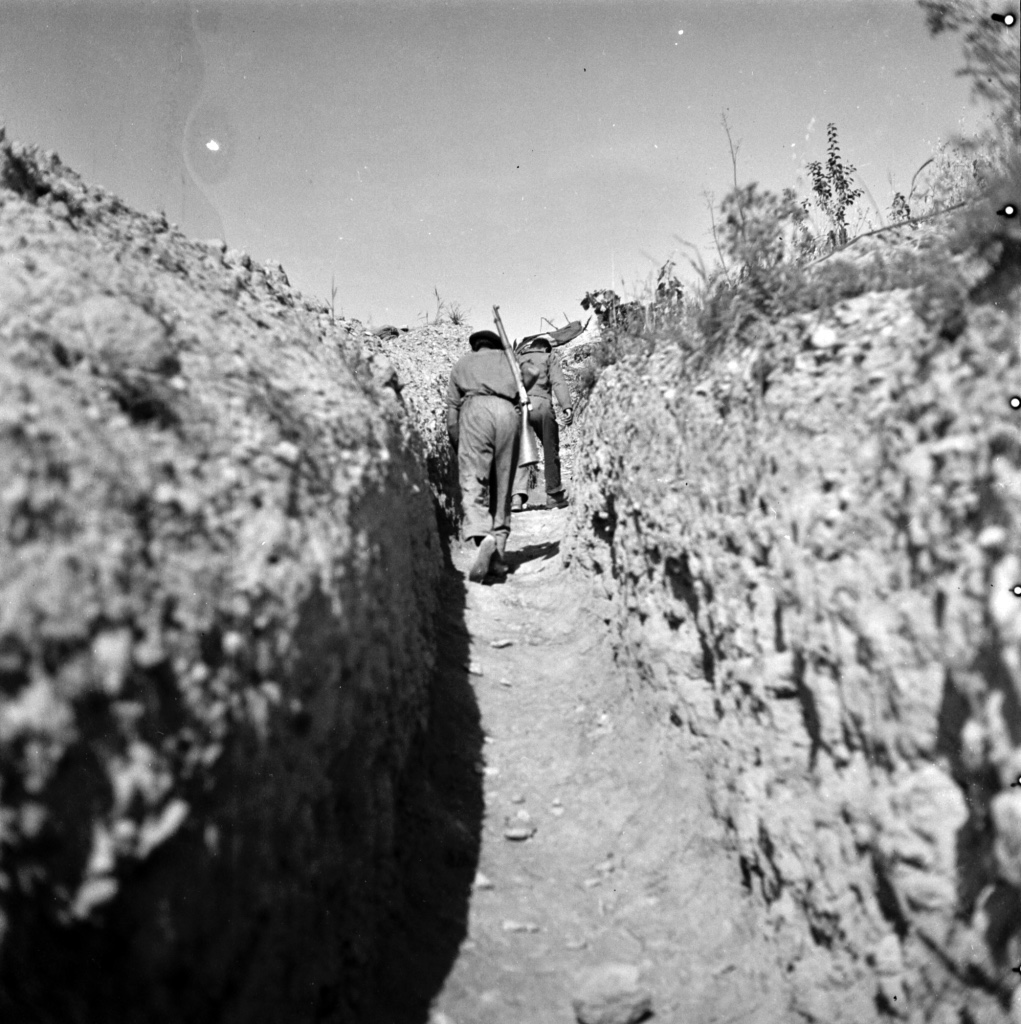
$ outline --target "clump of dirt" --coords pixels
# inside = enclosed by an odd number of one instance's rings
[[[0,139],[0,1015],[12,1020],[111,1021],[358,1019],[372,967],[407,880],[406,769],[428,720],[437,643],[434,616],[443,560],[422,448],[364,330],[292,290],[279,263],[258,264],[241,251],[187,240],[160,215],[141,216],[47,156]]]
[[[661,344],[650,360],[623,360],[604,370],[579,426],[578,495],[565,547],[575,566],[596,574],[616,608],[617,651],[639,676],[647,704],[701,747],[715,811],[740,854],[744,883],[764,904],[800,1019],[834,1024],[900,1018],[914,1022],[1005,1021],[1012,1001],[1017,1020],[1021,955],[1021,628],[1021,602],[1013,591],[1021,576],[1021,415],[1011,403],[1021,377],[1016,305],[967,305],[952,337],[921,322],[906,290],[862,295],[829,311],[775,323],[756,347],[714,363],[697,379],[676,346]]]

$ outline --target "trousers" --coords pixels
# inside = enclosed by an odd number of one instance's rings
[[[548,399],[531,396],[530,401],[529,423],[541,442],[544,464],[545,486],[548,495],[554,495],[562,491],[561,466],[559,447],[559,428],[552,403]],[[528,496],[528,467],[518,467],[516,474],[513,490],[516,495]]]
[[[459,416],[458,443],[458,467],[464,517],[463,532],[465,539],[492,535],[496,541],[497,551],[503,556],[510,531],[512,487],[516,472],[519,449],[521,416],[518,408],[508,401],[495,396],[473,395],[466,399]]]

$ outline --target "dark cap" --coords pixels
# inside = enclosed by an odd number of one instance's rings
[[[546,351],[548,352],[552,350],[552,339],[549,334],[542,334],[533,336],[524,339],[518,351],[522,354],[534,351]]]
[[[493,331],[489,330],[479,330],[471,334],[469,338],[469,343],[473,351],[483,347],[490,348],[495,348],[502,347],[501,337]]]

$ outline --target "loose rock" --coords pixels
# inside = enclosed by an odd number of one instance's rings
[[[604,964],[579,973],[572,1005],[579,1024],[636,1024],[652,1011],[652,994],[639,983],[640,972],[637,966],[625,964]]]

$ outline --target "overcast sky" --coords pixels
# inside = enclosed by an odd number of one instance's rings
[[[738,178],[775,189],[803,185],[804,161],[825,158],[826,123],[837,123],[842,151],[882,212],[941,141],[975,118],[964,81],[953,74],[962,61],[956,37],[929,37],[922,12],[912,0],[713,0],[709,2],[515,0],[370,0],[197,0],[0,0],[0,119],[15,138],[54,150],[82,175],[144,210],[161,208],[190,235],[222,237],[256,257],[280,259],[296,287],[328,299],[335,279],[337,311],[372,323],[414,323],[435,312],[435,294],[468,310],[475,326],[489,326],[497,303],[513,338],[537,330],[543,315],[556,321],[585,316],[577,303],[588,289],[612,285],[624,293],[642,286],[665,259],[684,255],[678,238],[712,251],[704,192],[723,198],[733,173],[720,115],[725,111],[739,148]]]

